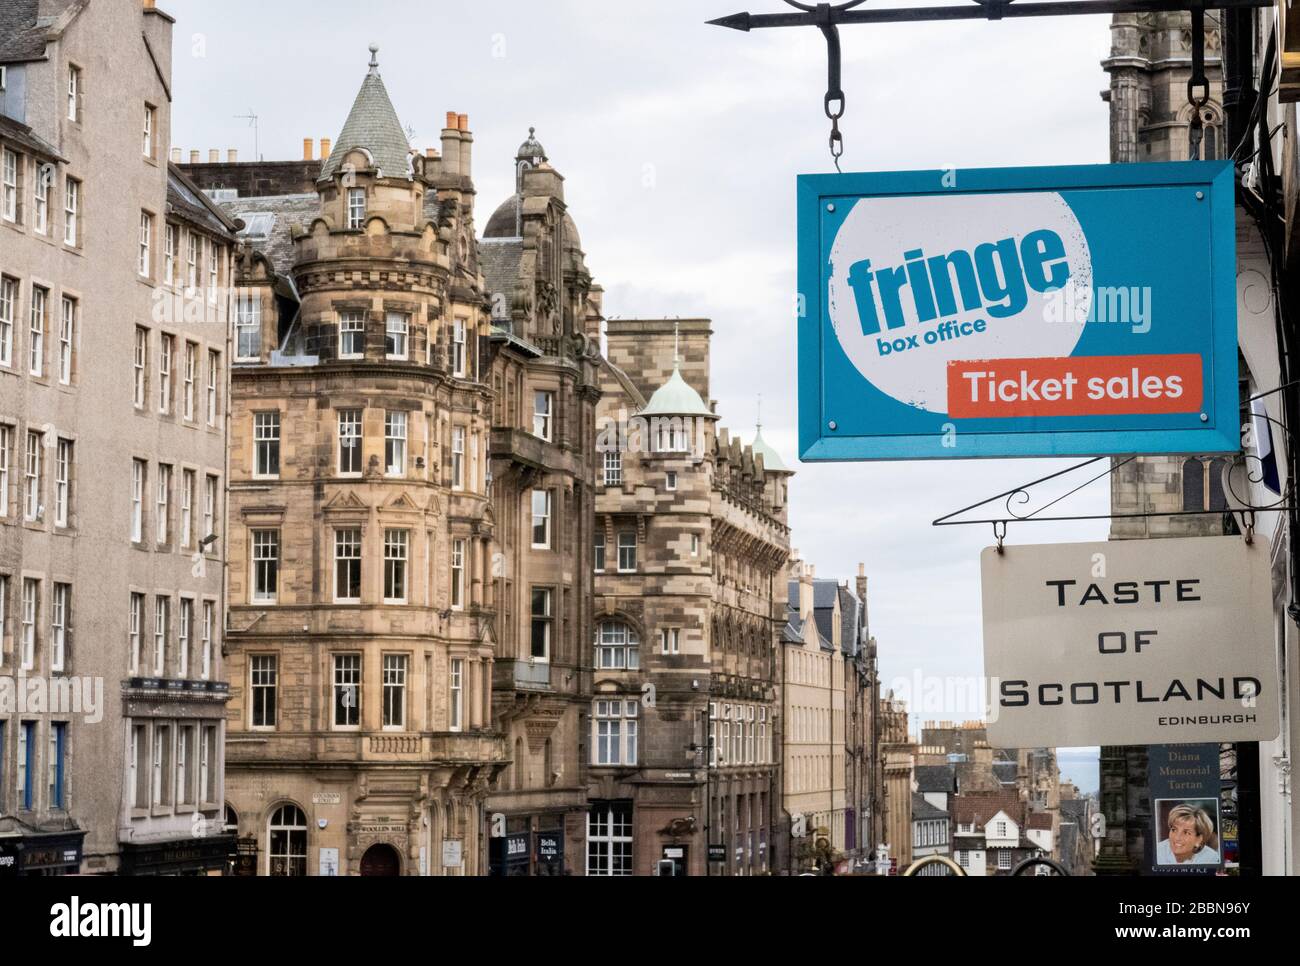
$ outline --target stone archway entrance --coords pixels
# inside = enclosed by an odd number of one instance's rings
[[[360,876],[401,876],[401,866],[400,859],[396,851],[391,846],[384,844],[375,844],[364,853],[360,865]]]

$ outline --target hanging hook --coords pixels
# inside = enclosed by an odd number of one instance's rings
[[[1255,525],[1255,515],[1253,510],[1247,510],[1242,512],[1242,520],[1245,525],[1244,536],[1245,543],[1249,546],[1253,544]]]
[[[845,110],[846,101],[842,86],[842,63],[840,39],[837,25],[833,18],[834,9],[830,4],[821,3],[814,9],[819,28],[826,38],[828,57],[828,76],[827,89],[824,100],[824,111],[831,124],[829,147],[837,172],[840,171],[839,159],[844,151],[843,137],[838,123]]]
[[[996,541],[996,550],[998,554],[1004,554],[1004,549],[1003,542],[1007,532],[1007,521],[994,521],[992,525]]]

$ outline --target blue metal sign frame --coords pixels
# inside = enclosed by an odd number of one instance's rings
[[[1237,375],[1236,270],[1233,166],[1228,160],[1196,162],[810,175],[798,177],[798,288],[799,449],[804,461],[1232,453],[1240,451]],[[967,387],[984,409],[955,418],[943,389],[910,397],[905,365],[888,373],[895,384],[883,390],[872,377],[883,366],[862,352],[890,354],[889,341],[922,349],[915,336],[946,327],[995,313],[1001,305],[966,305],[946,322],[943,305],[928,322],[917,288],[927,291],[933,316],[939,279],[932,274],[913,287],[909,319],[898,308],[914,267],[924,265],[914,234],[933,239],[933,226],[946,220],[944,198],[973,198],[962,210],[992,213],[992,226],[974,218],[968,244],[989,266],[998,234],[1012,234],[996,224],[1001,209],[1021,217],[1026,206],[1049,204],[1077,229],[1070,237],[1088,267],[1092,310],[1069,352],[1014,351],[1021,333],[1030,332],[1022,316],[999,332],[1002,355],[976,355],[973,362],[948,359],[947,386]],[[1007,412],[990,378],[986,401],[978,372],[963,373],[982,362],[1038,364],[1044,362],[1054,365],[1108,363],[1127,380],[1126,360],[1182,360],[1184,374],[1199,369],[1200,405],[1189,411]],[[1041,239],[1055,234],[1031,230],[1020,242],[1020,258],[1026,269],[1037,267],[1040,298],[1056,298],[1054,264],[1076,266]],[[1123,287],[1147,291],[1148,327],[1101,318],[1102,294]],[[841,338],[848,290],[870,292],[870,321],[854,297],[863,336],[852,358]],[[846,248],[856,277],[841,264],[835,283],[832,253],[839,238],[876,237],[892,211],[901,221],[882,230],[897,245]],[[878,278],[860,290],[867,253],[893,261],[893,316]],[[1131,382],[1142,402],[1103,401],[1095,406],[1146,406],[1144,377],[1134,367]],[[953,309],[961,272],[954,269],[946,284]],[[1006,259],[989,276],[1011,288]],[[926,364],[932,381],[943,364],[937,351]],[[842,230],[851,215],[864,201],[854,224],[857,235]],[[882,208],[879,199],[900,199],[904,204]],[[966,222],[942,230],[966,231]]]

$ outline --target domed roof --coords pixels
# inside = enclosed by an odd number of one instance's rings
[[[483,235],[484,238],[512,238],[517,237],[518,220],[517,219],[519,200],[517,196],[511,195],[493,213],[486,224]]]
[[[698,416],[716,418],[715,414],[707,407],[696,390],[689,386],[681,376],[679,368],[675,366],[672,374],[666,383],[654,392],[644,409],[638,414],[642,416]]]
[[[535,137],[535,128],[530,126],[528,138],[521,144],[517,154],[517,161],[524,160],[529,160],[536,164],[548,160],[543,147]]]
[[[568,210],[563,215],[564,241],[567,247],[581,250],[581,240],[576,225]]]
[[[760,427],[758,427],[751,447],[755,456],[762,456],[765,472],[775,472],[788,473],[792,472],[784,463],[776,450],[767,443],[762,436]]]

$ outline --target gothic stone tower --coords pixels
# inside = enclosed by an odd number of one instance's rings
[[[1102,65],[1110,76],[1110,86],[1101,96],[1110,106],[1111,162],[1185,161],[1189,156],[1189,133],[1193,107],[1187,103],[1187,83],[1191,69],[1191,26],[1188,12],[1117,14],[1112,21],[1112,52]],[[1135,873],[1140,866],[1151,824],[1151,804],[1148,791],[1146,746],[1103,746],[1100,765],[1101,806],[1106,819],[1106,834],[1097,864],[1098,872]],[[1223,508],[1219,462],[1193,457],[1142,457],[1126,464],[1110,475],[1112,514]],[[1225,156],[1222,92],[1219,15],[1212,11],[1206,13],[1206,72],[1210,85],[1210,100],[1202,110],[1204,133],[1201,157],[1208,160]],[[1202,516],[1113,519],[1110,539],[1126,539],[1223,533],[1221,516]]]

